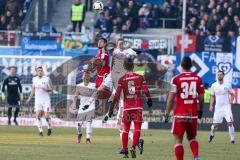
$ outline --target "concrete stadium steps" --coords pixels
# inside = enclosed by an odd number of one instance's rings
[[[62,32],[66,31],[67,26],[71,24],[70,13],[72,3],[73,5],[74,0],[59,0],[59,2],[58,2],[54,12],[53,16],[51,20],[51,24],[56,28],[58,32]],[[84,4],[84,1],[83,2]]]
[[[73,5],[74,0],[59,0],[59,1],[56,8],[52,18],[51,20],[51,24],[56,28],[58,32],[62,32],[66,31],[68,26],[71,25],[72,25],[71,20],[70,12],[71,8],[72,3]],[[86,27],[89,27],[94,26],[96,19],[96,14],[93,12],[86,12],[85,19],[84,23],[82,24]],[[82,3],[85,4],[85,2],[86,1],[82,0]]]

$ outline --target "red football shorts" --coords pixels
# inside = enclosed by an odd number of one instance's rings
[[[174,118],[172,125],[172,133],[178,135],[183,136],[186,130],[187,135],[192,136],[190,137],[195,137],[197,135],[197,131],[198,123],[197,118],[191,119],[193,118]]]
[[[123,117],[122,122],[124,123],[133,122],[131,121],[136,122],[141,122],[141,123],[143,122],[142,113],[142,109],[136,109],[132,110],[124,110],[123,113]]]

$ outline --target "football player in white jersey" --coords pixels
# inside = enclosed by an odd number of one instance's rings
[[[38,66],[36,69],[36,75],[37,76],[33,77],[32,83],[32,87],[31,92],[28,99],[27,99],[26,103],[29,104],[34,94],[35,94],[35,103],[34,110],[36,115],[36,119],[37,125],[39,132],[39,136],[43,136],[43,131],[41,119],[43,112],[47,123],[48,129],[47,135],[50,136],[52,132],[51,121],[50,115],[49,114],[51,111],[51,101],[49,93],[53,91],[52,83],[49,77],[45,76],[44,75],[42,66]]]
[[[92,120],[95,116],[95,99],[93,93],[94,90],[96,90],[95,85],[95,83],[93,83],[89,82],[90,78],[90,73],[86,71],[85,71],[83,75],[83,82],[78,85],[77,86],[75,94],[72,100],[73,100],[72,107],[73,110],[77,111],[76,103],[77,101],[78,95],[80,99],[80,103],[78,111],[78,115],[77,132],[76,143],[80,143],[81,142],[82,132],[82,126],[85,120],[87,122],[86,125],[86,144],[91,144],[90,138],[92,133]]]
[[[228,128],[229,130],[230,140],[233,145],[235,142],[234,135],[233,116],[231,108],[231,104],[233,103],[234,97],[233,88],[232,90],[231,84],[224,83],[223,78],[224,80],[224,72],[222,71],[218,71],[217,74],[217,82],[213,83],[211,87],[210,107],[209,110],[211,112],[213,111],[213,107],[214,101],[216,101],[215,108],[215,110],[213,120],[213,124],[211,127],[211,132],[208,138],[209,143],[213,140],[215,131],[218,127],[220,123],[222,123],[224,117],[227,122]]]

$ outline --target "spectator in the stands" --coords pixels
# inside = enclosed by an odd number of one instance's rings
[[[116,3],[115,13],[114,17],[115,15],[115,17],[122,14],[123,13],[123,9],[121,4],[118,0]]]
[[[24,15],[22,10],[20,10],[18,14],[18,16],[16,20],[16,24],[18,25],[22,25],[21,24],[24,18]]]
[[[205,20],[201,20],[200,23],[199,27],[198,28],[200,31],[205,32],[206,31],[206,27]]]
[[[126,22],[130,17],[129,13],[129,9],[127,7],[123,9],[122,20],[124,22]]]
[[[96,23],[95,27],[101,31],[102,32],[104,32],[109,33],[111,30],[111,25],[110,21],[105,18],[104,12],[100,13],[100,15]]]
[[[133,0],[129,0],[128,3],[129,15],[132,19],[132,25],[133,31],[136,31],[139,26],[139,21],[137,17],[138,17],[138,15],[139,5]]]
[[[159,19],[161,12],[160,14],[160,10],[158,6],[158,5],[155,4],[153,7],[153,10],[152,8],[150,16],[151,18],[151,26],[155,28],[159,27]]]
[[[105,5],[105,10],[109,11],[109,15],[113,15],[114,17],[115,13],[115,6],[112,0],[107,0],[107,5]]]
[[[16,26],[17,24],[14,17],[12,16],[10,20],[9,25],[10,25],[12,30],[16,29]]]
[[[9,24],[12,16],[12,13],[8,10],[7,9],[5,17],[6,19],[6,23]]]
[[[81,32],[82,24],[84,22],[85,14],[85,8],[83,4],[82,5],[81,0],[75,0],[75,2],[76,3],[72,4],[71,9],[71,19],[73,27],[73,31],[75,32],[77,31],[76,28],[78,24],[78,31]]]
[[[15,17],[17,17],[20,10],[21,10],[21,6],[19,2],[19,0],[7,0],[6,6],[5,10],[7,11],[11,11],[9,12]]]
[[[189,24],[187,26],[189,33],[194,33],[195,29],[197,29],[197,21],[196,17],[192,17]]]
[[[6,21],[6,17],[3,15],[2,14],[0,21],[0,30],[6,30],[7,25]]]
[[[150,13],[149,6],[148,8],[147,4],[143,4],[143,5],[140,9],[138,14],[140,18],[140,27],[144,29],[145,29],[149,26],[149,22],[148,17]]]
[[[112,20],[113,28],[113,30],[114,28],[116,32],[120,32],[121,30],[122,25],[122,21],[121,17],[118,17]]]

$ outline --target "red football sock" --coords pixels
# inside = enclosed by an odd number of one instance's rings
[[[122,135],[122,147],[123,151],[126,151],[127,150],[128,142],[128,135],[130,128],[131,122],[129,123],[124,123],[124,129]]]
[[[190,147],[192,151],[194,158],[196,158],[198,156],[199,152],[199,145],[197,140],[194,139],[189,141]]]
[[[141,127],[142,123],[140,122],[134,122],[134,128],[133,141],[133,145],[132,145],[134,148],[138,145],[141,132]]]
[[[183,159],[184,155],[184,149],[182,144],[176,144],[174,148],[175,150],[175,152],[176,160],[183,160],[184,158]]]

